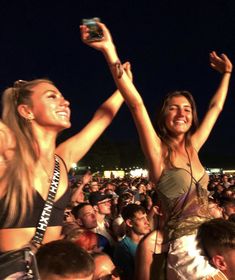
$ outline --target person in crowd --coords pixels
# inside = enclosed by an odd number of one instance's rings
[[[235,214],[235,198],[231,197],[222,197],[220,201],[220,205],[223,210],[223,217],[226,219],[228,219],[230,215]]]
[[[73,228],[75,229],[71,230],[65,238],[67,240],[73,241],[74,242],[89,253],[102,251],[103,248],[99,248],[99,242],[98,235],[95,233],[89,230],[78,228]]]
[[[98,192],[92,192],[89,197],[89,201],[93,208],[96,216],[98,226],[94,229],[94,232],[98,233],[104,236],[109,240],[110,244],[110,245],[114,245],[114,240],[112,236],[111,229],[110,221],[109,220],[109,216],[111,213],[111,203],[112,195]]]
[[[135,260],[136,250],[138,245],[140,241],[144,236],[150,232],[150,226],[145,209],[141,205],[133,204],[129,204],[123,208],[121,213],[123,218],[126,225],[126,236],[122,240],[118,242],[115,248],[113,258],[114,262],[119,269],[123,272],[123,279],[134,279],[135,265]]]
[[[120,272],[115,266],[110,256],[102,252],[98,253],[93,253],[92,256],[94,260],[95,267],[93,280],[104,280],[108,279],[113,280],[120,280]]]
[[[75,243],[71,241],[65,240],[55,240],[42,245],[38,250],[36,256],[40,278],[42,280],[67,280],[71,279],[76,280],[92,280],[93,278],[95,268],[93,259],[87,251],[83,249]]]
[[[231,185],[228,187],[234,187],[235,183],[235,180],[233,176],[232,176],[228,178],[228,183]]]
[[[234,186],[229,186],[229,187],[224,189],[221,194],[221,198],[219,199],[228,198],[235,198],[235,193]]]
[[[99,191],[99,183],[98,182],[93,180],[93,181],[90,182],[89,187],[89,192],[92,193],[90,192],[95,192]]]
[[[222,109],[226,98],[233,65],[225,54],[218,55],[214,50],[209,55],[211,67],[221,74],[221,79],[218,87],[210,102],[208,110],[199,126],[196,111],[196,105],[190,92],[183,90],[179,90],[169,93],[163,101],[163,104],[156,119],[156,131],[151,121],[142,98],[132,82],[124,72],[109,30],[103,23],[97,23],[103,33],[103,38],[94,42],[89,41],[89,28],[83,24],[80,28],[82,39],[84,43],[102,52],[113,76],[115,82],[131,112],[137,128],[142,148],[149,165],[151,179],[157,186],[158,197],[161,201],[161,209],[165,221],[163,242],[170,242],[167,258],[167,279],[198,279],[212,275],[216,275],[218,271],[204,258],[196,248],[196,232],[201,223],[212,218],[208,213],[207,191],[208,176],[199,158],[198,153],[209,136]]]
[[[227,188],[225,189],[229,188],[230,184],[229,179],[227,174],[223,174],[221,180],[221,184],[222,184],[224,188]]]
[[[213,194],[212,195],[215,200],[220,201],[221,198],[225,190],[226,190],[223,185],[219,182],[214,188]]]
[[[116,185],[115,183],[111,181],[108,181],[104,183],[105,189],[105,193],[108,194],[112,194],[114,197],[116,194]]]
[[[91,204],[87,203],[82,203],[72,208],[72,213],[74,219],[75,220],[69,223],[65,223],[62,229],[62,236],[67,239],[72,233],[80,230],[87,231],[96,231],[96,229],[98,225],[96,215],[94,209]],[[92,232],[97,236],[98,247],[102,249],[102,251],[107,252],[105,253],[111,254],[112,250],[112,248],[108,239],[104,236],[96,232]],[[89,236],[87,237],[93,237],[88,234]]]
[[[211,197],[208,197],[208,210],[210,214],[213,218],[219,218],[223,217],[223,209],[217,201]]]
[[[28,243],[35,245],[31,242],[46,200],[50,185],[52,181],[54,168],[58,162],[60,172],[57,191],[54,204],[52,208],[50,220],[48,223],[42,243],[46,243],[60,238],[61,231],[64,215],[64,210],[68,203],[70,196],[70,190],[68,186],[68,171],[71,167],[73,162],[78,162],[89,150],[94,143],[110,124],[124,101],[118,90],[102,104],[88,123],[81,131],[57,146],[56,141],[58,134],[71,126],[69,102],[64,97],[60,91],[51,81],[44,79],[38,79],[30,81],[17,81],[3,92],[2,99],[2,119],[0,123],[0,162],[0,252],[2,253],[22,248]],[[12,265],[12,274],[19,272]]]
[[[199,241],[201,247],[205,253],[208,259],[213,266],[220,270],[221,274],[221,277],[217,279],[222,279],[235,280],[235,223],[231,221],[220,218],[216,218],[218,219],[213,219],[209,221],[205,222],[199,226],[197,237]]]
[[[62,235],[67,236],[71,230],[75,228],[79,228],[89,230],[93,229],[97,227],[97,221],[95,213],[93,208],[89,203],[85,202],[83,202],[78,205],[73,207],[71,211],[71,215],[75,218],[73,220],[68,222],[66,221],[64,222],[62,230]]]
[[[92,177],[92,175],[90,171],[87,171],[82,177],[79,183],[80,184],[76,183],[76,187],[74,189],[73,187],[73,192],[71,198],[71,204],[74,206],[78,205],[78,204],[83,202],[85,201],[85,197],[83,191],[84,186],[85,186],[91,181]]]
[[[121,214],[123,208],[129,204],[132,203],[134,203],[134,198],[133,194],[129,191],[128,190],[125,192],[121,193],[119,197],[118,196],[117,209],[117,215],[114,219],[112,223],[112,227],[113,233],[117,240],[122,240],[126,233],[126,224]]]

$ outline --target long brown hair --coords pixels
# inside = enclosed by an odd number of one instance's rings
[[[191,144],[191,136],[196,130],[198,126],[198,119],[196,105],[193,97],[191,93],[187,91],[181,90],[183,91],[174,91],[167,94],[163,101],[162,105],[160,109],[157,113],[155,124],[156,131],[158,135],[164,144],[166,145],[168,152],[165,162],[170,165],[173,166],[172,161],[172,155],[173,151],[172,144],[172,136],[166,126],[167,107],[169,104],[170,100],[174,97],[178,97],[183,96],[187,99],[191,106],[192,110],[192,124],[190,128],[186,133],[185,138],[185,143],[188,148]]]
[[[32,88],[40,83],[45,82],[52,84],[52,82],[46,79],[38,79],[30,81],[24,81],[20,80],[15,82],[13,87],[9,87],[3,92],[2,101],[2,120],[14,134],[16,141],[16,145],[13,158],[8,164],[6,173],[4,176],[4,190],[1,195],[4,196],[4,207],[7,214],[7,218],[5,224],[7,226],[14,223],[20,224],[25,216],[27,211],[27,205],[32,209],[34,189],[33,186],[34,168],[35,164],[39,157],[36,151],[37,141],[33,135],[31,127],[30,120],[23,118],[18,111],[18,106],[21,104],[26,104],[31,106],[31,97],[33,93]],[[20,218],[17,222],[16,219]],[[20,211],[20,216],[18,213]]]

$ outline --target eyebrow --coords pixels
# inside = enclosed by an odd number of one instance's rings
[[[53,89],[45,89],[47,90],[43,91],[43,94],[45,94],[49,92],[53,93],[57,95],[62,96],[62,94],[60,92]]]
[[[169,108],[171,106],[181,107],[180,106],[179,104],[168,104]],[[192,106],[190,105],[186,104],[182,106],[185,107],[192,108]]]

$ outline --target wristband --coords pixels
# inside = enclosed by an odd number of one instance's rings
[[[121,63],[118,59],[115,63],[108,65],[111,67],[115,69],[115,74],[116,74],[118,79],[120,79],[122,77],[123,73],[123,68]]]

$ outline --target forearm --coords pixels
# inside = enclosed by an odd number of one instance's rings
[[[125,100],[125,101],[130,108],[131,110],[135,110],[135,108],[143,105],[143,103],[142,99],[140,95],[133,84],[131,80],[128,76],[126,72],[121,69],[123,73],[120,73],[119,69],[122,68],[120,60],[116,51],[116,49],[114,45],[112,45],[112,46],[104,50],[103,49],[103,53],[107,62],[115,82],[118,89],[119,89]]]
[[[225,72],[222,76],[221,81],[218,88],[215,93],[215,94],[211,100],[209,107],[209,108],[216,107],[217,107],[220,112],[223,108],[227,94],[229,86],[230,79],[231,77],[231,73],[229,72]]]
[[[124,100],[122,96],[118,90],[116,90],[98,109],[95,113],[93,117],[93,118],[98,120],[101,119],[102,119],[107,122],[107,126],[110,123],[117,113],[123,103]]]

